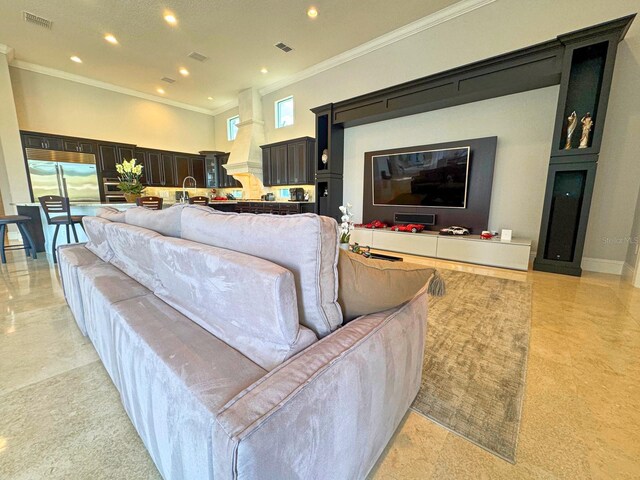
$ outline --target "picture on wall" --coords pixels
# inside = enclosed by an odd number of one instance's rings
[[[387,154],[372,156],[372,165],[373,204],[381,206],[421,206],[443,208],[466,208],[470,155],[471,150],[469,146],[451,148]]]

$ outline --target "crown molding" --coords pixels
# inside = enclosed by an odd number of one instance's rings
[[[42,66],[19,60],[15,60],[9,63],[12,67],[54,77],[94,87],[147,100],[191,111],[211,116],[216,116],[215,110],[206,109],[179,102],[149,94],[82,76],[47,67]]]
[[[239,104],[237,99],[232,101],[231,101],[214,110],[212,110],[212,115],[216,116],[234,108],[238,107]]]
[[[259,90],[260,95],[264,96],[282,88],[318,74],[384,47],[473,11],[496,1],[497,0],[463,0],[452,5],[383,35],[347,51],[337,55],[290,76],[266,86]]]

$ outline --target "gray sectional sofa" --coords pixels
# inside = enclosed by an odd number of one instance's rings
[[[83,219],[89,243],[59,247],[59,268],[66,299],[81,331],[90,338],[121,397],[122,403],[164,479],[364,479],[377,460],[418,392],[421,379],[427,308],[426,286],[409,302],[391,310],[361,317],[343,326],[337,295],[338,226],[334,220],[309,214],[284,217],[224,213],[197,206],[185,206],[154,212],[139,208]]]

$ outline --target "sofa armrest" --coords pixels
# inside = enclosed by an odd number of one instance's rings
[[[232,399],[219,411],[213,428],[214,478],[252,479],[259,478],[352,479],[364,478],[377,460],[416,396],[421,384],[427,309],[427,285],[411,301],[395,309],[361,317],[316,343],[280,366]]]

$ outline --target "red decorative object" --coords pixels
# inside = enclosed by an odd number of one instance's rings
[[[217,196],[212,199],[215,201],[224,201],[228,200],[227,197]]]
[[[388,226],[387,224],[383,222],[378,220],[374,220],[374,221],[364,225],[363,224],[364,228],[373,229],[383,228],[387,228]]]
[[[489,232],[483,232],[480,236],[481,239],[489,239],[493,238],[494,235]]]
[[[409,232],[414,233],[422,232],[425,228],[424,225],[418,224],[408,224],[404,225],[395,225],[390,229],[393,231]]]

